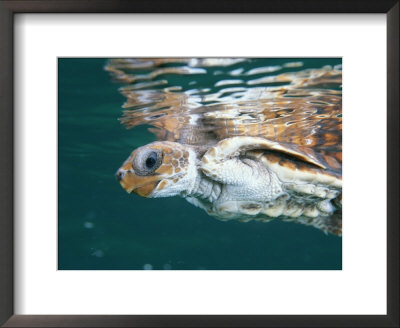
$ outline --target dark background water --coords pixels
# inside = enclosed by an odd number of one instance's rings
[[[220,269],[271,269],[275,270],[300,269],[342,269],[342,238],[322,233],[315,228],[275,220],[269,223],[253,222],[243,223],[234,221],[222,222],[210,217],[202,210],[191,205],[182,198],[145,199],[135,195],[126,193],[115,179],[114,173],[134,148],[154,141],[154,137],[143,125],[127,131],[118,120],[122,113],[121,105],[126,100],[117,90],[122,85],[112,82],[108,73],[103,68],[107,59],[97,58],[60,58],[58,62],[58,139],[58,268],[62,270],[84,270],[91,269],[112,270],[173,269]],[[301,69],[340,64],[341,59],[300,59],[306,64]],[[264,59],[266,65],[276,65],[297,59]],[[238,64],[233,69],[244,65]]]

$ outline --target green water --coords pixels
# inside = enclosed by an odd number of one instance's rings
[[[62,270],[128,270],[157,269],[188,270],[199,269],[222,270],[261,269],[265,270],[342,269],[342,239],[311,227],[276,220],[269,223],[253,222],[244,223],[233,221],[223,222],[210,217],[202,210],[191,205],[182,198],[145,199],[135,195],[126,193],[115,179],[115,172],[133,149],[155,140],[144,125],[127,131],[118,120],[122,113],[121,106],[126,100],[118,91],[121,84],[113,83],[108,73],[103,68],[107,59],[98,58],[94,59],[64,58],[58,60],[58,214],[58,268]],[[319,68],[327,64],[334,65],[342,63],[340,59],[307,59],[303,68]],[[287,59],[264,59],[269,66],[284,63]],[[173,76],[174,82],[179,84],[179,76]],[[201,82],[207,84],[206,75]]]

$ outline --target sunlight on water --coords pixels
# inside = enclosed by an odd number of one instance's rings
[[[232,65],[255,61],[255,59],[111,59],[104,68],[110,72],[115,80],[128,85],[121,87],[120,91],[127,99],[123,107],[125,111],[121,121],[128,129],[143,124],[154,126],[152,130],[160,139],[174,141],[192,145],[214,143],[224,138],[238,135],[261,136],[272,140],[306,146],[312,146],[321,151],[341,151],[341,84],[342,79],[341,66],[325,66],[319,69],[305,69],[292,72],[287,70],[303,67],[303,62],[290,62],[280,65],[253,67],[247,70],[240,68],[232,70]],[[203,76],[207,76],[207,87],[212,83],[213,88],[202,88]],[[332,138],[332,144],[326,143],[326,138]],[[214,70],[216,65],[220,66],[218,71]],[[181,78],[177,82],[175,75]]]

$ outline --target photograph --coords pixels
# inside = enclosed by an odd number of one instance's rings
[[[221,2],[143,1],[41,1],[0,0],[0,85],[0,150],[0,205],[2,212],[0,223],[0,327],[201,327],[387,327],[399,324],[398,304],[399,142],[399,0],[377,1],[225,1]]]
[[[342,57],[277,58],[207,57],[139,57],[135,58],[57,57],[58,87],[58,229],[57,270],[342,270]]]

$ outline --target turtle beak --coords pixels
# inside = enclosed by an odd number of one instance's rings
[[[125,170],[119,169],[116,173],[115,175],[118,181],[124,180],[123,179],[124,177],[126,172]]]
[[[129,193],[131,193],[133,190],[132,186],[128,186],[126,182],[124,181],[125,175],[126,177],[127,171],[125,170],[120,168],[120,170],[119,168],[115,174],[116,178],[123,188],[124,189]]]

